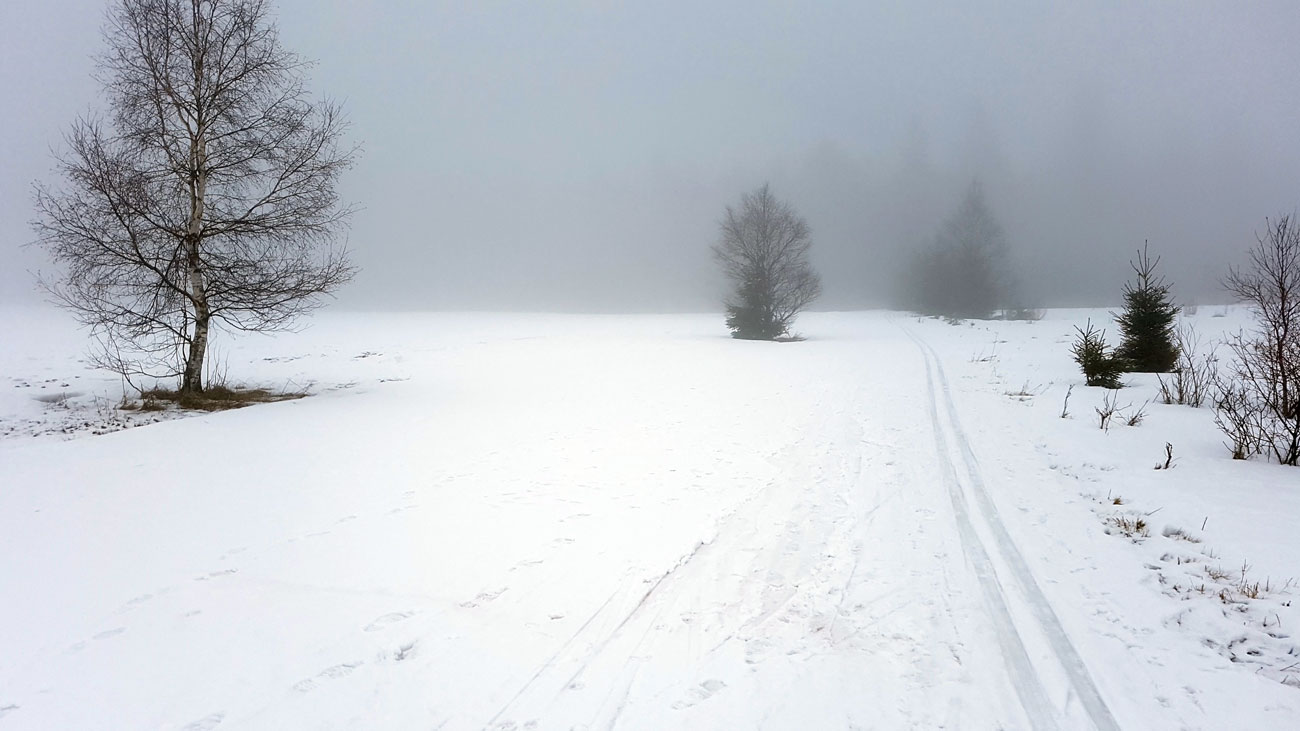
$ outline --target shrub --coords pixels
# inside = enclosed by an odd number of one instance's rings
[[[1217,377],[1217,364],[1216,345],[1212,344],[1203,355],[1200,351],[1200,339],[1191,323],[1185,323],[1176,330],[1177,347],[1179,353],[1173,374],[1169,376],[1158,376],[1161,398],[1165,404],[1176,404],[1201,407],[1209,396]]]

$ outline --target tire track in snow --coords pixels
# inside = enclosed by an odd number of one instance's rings
[[[1026,712],[1035,728],[1056,728],[1055,714],[1024,647],[1024,642],[1011,619],[1005,593],[985,546],[976,533],[939,416],[938,401],[943,400],[949,431],[961,457],[966,479],[994,540],[994,548],[1006,564],[1025,597],[1025,602],[1066,676],[1073,694],[1079,701],[1094,727],[1100,731],[1119,731],[1118,723],[1096,686],[1086,666],[1006,529],[985,487],[974,452],[962,427],[951,394],[951,388],[937,353],[924,341],[905,327],[906,333],[923,353],[927,377],[929,410],[939,456],[943,466],[963,542],[974,565],[999,629],[999,638]]]

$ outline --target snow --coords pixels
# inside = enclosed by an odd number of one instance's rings
[[[1042,322],[947,323],[895,313],[809,313],[798,321],[806,342],[773,344],[729,340],[717,315],[613,316],[322,312],[303,333],[217,340],[232,380],[312,391],[309,398],[133,426],[114,410],[122,385],[81,362],[82,336],[57,312],[0,310],[0,728],[517,728],[1063,728],[1300,728],[1300,655],[1290,634],[1300,623],[1287,579],[1300,578],[1300,471],[1229,458],[1207,410],[1151,403],[1140,426],[1096,427],[1101,390],[1084,387],[1067,350],[1075,323],[1106,321],[1106,311],[1054,310]],[[1209,337],[1249,324],[1241,309],[1203,308],[1192,318]],[[1155,399],[1154,377],[1130,376],[1120,404]],[[1144,518],[1150,535],[1125,537],[1113,517]],[[1242,563],[1265,590],[1248,599],[1239,590]],[[1174,444],[1174,469],[1155,471],[1166,442]],[[1059,416],[1071,383],[1070,418]]]

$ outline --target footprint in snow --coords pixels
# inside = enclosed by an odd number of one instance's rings
[[[340,678],[350,674],[353,670],[361,664],[359,661],[354,663],[345,663],[329,667],[319,673],[317,677],[334,678]]]
[[[0,706],[0,718],[2,718],[10,713],[19,709],[21,707],[16,704],[7,704],[9,705]]]
[[[392,655],[394,661],[399,662],[406,660],[415,655],[418,642],[414,640],[400,645],[396,651]]]
[[[674,702],[671,707],[677,710],[681,710],[695,705],[710,698],[719,691],[726,687],[726,683],[718,679],[709,679],[690,689],[687,693],[688,698]]]
[[[494,591],[486,591],[479,593],[473,600],[465,601],[459,605],[465,608],[472,608],[480,606],[481,604],[490,602],[501,596],[504,592],[508,590],[508,587],[503,587]]]
[[[536,566],[544,563],[544,559],[527,559],[519,562],[508,571],[513,572],[521,569]]]
[[[216,712],[190,723],[183,727],[183,731],[210,731],[220,724],[224,719],[224,712]]]
[[[381,616],[377,618],[364,627],[364,632],[373,632],[383,629],[388,626],[404,620],[411,617],[413,613],[409,612],[393,612]]]
[[[91,639],[98,640],[107,639],[121,634],[126,631],[126,627],[119,627],[104,631],[94,635]]]
[[[326,679],[338,679],[348,675],[361,665],[361,660],[332,666],[323,670],[312,678],[302,680],[292,686],[295,691],[306,693],[318,687],[318,681]]]

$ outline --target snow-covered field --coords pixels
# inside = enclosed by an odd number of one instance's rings
[[[798,322],[805,343],[742,343],[726,338],[719,316],[605,316],[321,313],[303,333],[217,342],[233,381],[312,390],[311,398],[121,429],[120,383],[79,363],[83,341],[59,314],[5,309],[0,326],[0,729],[422,728],[471,729],[1300,728],[1300,611],[1291,605],[1300,573],[1300,470],[1230,460],[1208,410],[1155,404],[1154,377],[1130,376],[1120,404],[1153,400],[1141,425],[1097,428],[1101,390],[1084,388],[1067,351],[1073,325],[1105,311],[1051,311],[1042,322],[953,324],[888,313],[809,313]],[[1247,324],[1244,312],[1204,308],[1192,318],[1206,337]],[[1148,535],[1123,536],[1116,518],[1146,521]],[[1160,471],[1166,441],[1174,446],[1174,469]],[[1060,413],[1070,383],[1069,419]]]

